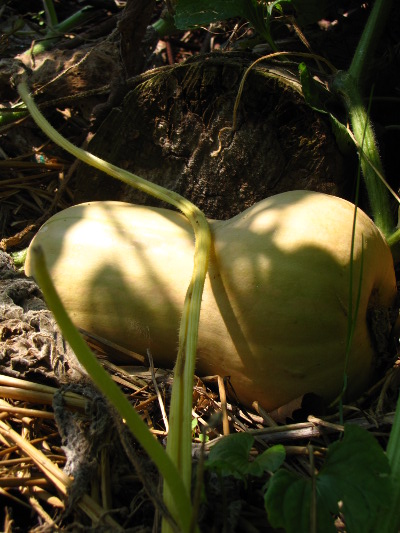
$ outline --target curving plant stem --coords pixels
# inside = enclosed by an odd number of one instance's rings
[[[384,175],[383,168],[373,129],[357,83],[349,72],[344,72],[337,75],[334,82],[334,87],[341,96],[349,115],[354,137],[360,147],[360,163],[362,171],[374,222],[386,237],[390,235],[394,227],[394,222],[389,200],[389,192],[384,182],[380,179],[380,175]]]
[[[361,166],[366,186],[373,217],[375,223],[387,238],[391,234],[394,228],[394,222],[390,207],[388,189],[380,179],[379,174],[383,175],[383,168],[374,132],[365,107],[362,94],[362,88],[366,80],[371,59],[390,12],[392,0],[376,0],[374,4],[348,70],[337,74],[333,82],[333,88],[339,95],[344,103],[349,115],[354,136],[359,146],[362,146],[360,157]]]
[[[392,5],[392,0],[375,0],[374,4],[353,56],[350,66],[347,72],[355,79],[361,88],[366,80],[370,66],[370,60],[375,51],[378,40],[386,25]]]
[[[180,524],[184,531],[188,531],[191,518],[191,504],[189,495],[175,466],[159,442],[149,431],[145,423],[107,372],[100,364],[72,322],[64,307],[54,286],[47,268],[43,251],[39,246],[32,249],[33,270],[36,280],[44,294],[47,305],[52,312],[65,338],[75,353],[78,360],[86,370],[97,387],[114,407],[136,439],[146,451],[157,467],[176,499],[176,505],[180,520]]]
[[[201,210],[178,194],[109,163],[94,155],[72,144],[55,130],[42,115],[30,95],[26,83],[22,82],[18,86],[18,91],[35,122],[53,141],[78,159],[127,184],[173,205],[187,217],[193,228],[195,239],[194,266],[191,280],[186,295],[179,333],[179,349],[174,371],[174,377],[170,413],[170,429],[167,442],[167,452],[176,466],[186,491],[190,494],[191,478],[191,420],[193,385],[201,301],[208,264],[212,237],[207,220]],[[175,495],[171,492],[171,485],[167,482],[164,486],[164,496],[165,502],[176,521],[180,523],[179,513]],[[165,531],[169,531],[167,525]]]
[[[383,175],[382,166],[374,134],[363,103],[360,89],[365,81],[370,59],[382,31],[388,18],[392,4],[392,0],[376,0],[373,7],[348,71],[337,76],[333,85],[341,96],[349,113],[355,138],[362,147],[360,154],[360,160],[374,220],[376,224],[386,236],[389,245],[394,246],[400,237],[399,231],[394,232],[394,225],[389,204],[389,196],[387,188],[379,177],[373,166]],[[376,521],[374,530],[383,533],[398,533],[400,526],[400,516],[399,512],[400,498],[400,395],[396,407],[395,416],[386,451],[391,468],[392,498],[387,508],[381,510]],[[364,134],[364,141],[360,141]]]

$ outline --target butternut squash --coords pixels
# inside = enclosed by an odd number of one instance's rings
[[[353,398],[365,389],[373,377],[377,356],[368,326],[368,314],[371,309],[387,310],[396,304],[396,284],[392,256],[383,236],[368,216],[358,209],[354,246],[352,295],[353,309],[349,311],[350,258],[354,205],[337,197],[306,191],[294,191],[277,195],[260,202],[228,221],[210,221],[214,242],[202,303],[196,370],[198,374],[230,376],[232,385],[241,402],[248,405],[256,400],[269,411],[309,392],[329,401],[342,391],[349,312],[354,313],[360,279],[362,275],[359,304],[348,368],[348,392]],[[42,246],[55,285],[75,325],[144,355],[149,348],[157,365],[172,366],[176,355],[178,327],[185,294],[192,270],[194,245],[192,231],[185,217],[171,210],[108,201],[82,204],[60,212],[46,222],[30,244],[25,267],[27,275],[33,275],[30,258],[30,249],[37,244]]]

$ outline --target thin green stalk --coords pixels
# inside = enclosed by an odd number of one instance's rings
[[[5,109],[0,108],[0,128],[6,126],[26,117],[29,113],[25,110],[17,111],[12,111],[13,108],[9,108]]]
[[[351,64],[347,72],[357,83],[360,87],[363,84],[367,77],[368,70],[371,64],[371,59],[375,51],[377,44],[388,19],[392,5],[392,0],[375,0],[372,10],[368,18],[367,22],[357,46],[356,50],[353,56]]]
[[[358,144],[363,146],[363,151],[360,156],[362,170],[366,185],[369,200],[375,224],[380,228],[386,237],[393,231],[394,223],[390,208],[388,191],[368,162],[369,159],[382,175],[384,174],[373,129],[368,119],[368,115],[363,102],[360,88],[366,80],[372,57],[390,12],[392,0],[376,0],[354,54],[348,71],[340,73],[334,78],[333,87],[342,98],[349,114],[354,136]]]
[[[175,34],[181,31],[176,28],[173,16],[168,13],[161,18],[152,24],[152,28],[156,31],[161,38]]]
[[[392,4],[392,0],[376,0],[358,45],[347,73],[342,74],[336,77],[334,85],[342,97],[349,113],[354,134],[359,145],[363,145],[363,150],[360,155],[362,168],[375,223],[383,232],[392,246],[396,243],[397,234],[392,232],[394,225],[390,211],[388,194],[386,188],[377,174],[368,163],[368,158],[383,175],[380,158],[373,131],[363,104],[359,88],[365,81],[371,58],[377,44],[380,35],[386,23]],[[381,511],[374,530],[383,533],[397,533],[400,528],[400,517],[399,513],[400,497],[400,396],[399,396],[393,425],[391,431],[387,448],[387,454],[391,468],[391,477],[393,485],[393,496],[389,508]],[[365,127],[365,135],[364,144],[360,141]]]
[[[352,76],[347,73],[341,73],[336,76],[334,83],[334,87],[341,96],[349,115],[354,136],[359,146],[363,146],[360,152],[360,161],[373,217],[375,223],[386,237],[393,231],[394,223],[389,201],[389,193],[384,183],[380,180],[379,175],[375,172],[374,166],[382,176],[384,173],[372,125],[371,124],[359,90],[357,82]]]
[[[396,244],[400,241],[400,228],[395,231],[387,238],[387,242],[390,247],[394,246]]]
[[[46,23],[49,28],[53,28],[54,27],[58,24],[58,20],[53,0],[43,0],[43,5],[46,17]]]
[[[192,276],[186,295],[179,333],[179,349],[174,372],[174,383],[172,395],[170,414],[170,430],[167,443],[167,451],[180,472],[184,485],[189,493],[191,482],[191,415],[194,373],[201,300],[208,264],[211,242],[211,232],[207,221],[203,213],[193,204],[178,194],[148,181],[105,161],[94,155],[72,144],[61,135],[47,122],[34,103],[25,82],[18,84],[18,92],[25,103],[32,117],[41,129],[57,144],[80,160],[131,186],[169,203],[181,211],[188,219],[192,226],[195,237],[195,243],[194,266]],[[177,519],[177,510],[174,496],[171,492],[169,483],[164,489],[165,499],[173,516]]]
[[[35,279],[41,288],[47,304],[57,321],[65,338],[70,345],[79,361],[86,370],[94,383],[117,411],[137,440],[146,451],[159,470],[174,497],[174,503],[176,507],[180,525],[184,531],[189,531],[191,519],[191,504],[188,493],[174,464],[159,442],[151,433],[145,423],[113,380],[100,364],[72,322],[63,305],[51,279],[46,265],[43,250],[39,247],[32,249],[33,268]]]
[[[362,243],[360,269],[358,284],[357,296],[355,308],[353,314],[353,294],[354,272],[354,248],[359,198],[361,175],[361,166],[359,161],[354,202],[355,205],[352,229],[349,276],[348,321],[344,374],[344,380],[342,392],[339,398],[339,408],[340,422],[343,426],[343,399],[347,390],[348,378],[347,374],[350,355],[358,313],[362,287],[364,256],[364,243],[362,235]],[[364,146],[367,125],[369,121],[366,121],[363,133],[362,142],[360,148],[362,154]],[[371,98],[369,100],[368,117],[370,113]]]
[[[55,40],[59,39],[62,35],[87,21],[92,16],[93,8],[92,6],[86,6],[61,22],[49,27],[43,39],[37,42],[27,53],[34,55],[38,54],[46,50],[54,44]]]

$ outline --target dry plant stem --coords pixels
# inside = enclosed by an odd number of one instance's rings
[[[53,531],[57,531],[57,526],[48,513],[44,509],[39,502],[36,497],[31,494],[30,490],[26,487],[21,489],[21,493],[28,497],[29,503],[33,510],[35,510],[38,515],[48,524],[46,525],[53,527]]]
[[[41,500],[47,503],[53,507],[63,510],[65,509],[64,503],[56,496],[50,493],[43,488],[35,485],[30,485],[32,486],[26,485],[29,489],[30,493],[35,495]]]
[[[25,501],[15,496],[6,490],[5,490],[2,488],[0,488],[0,496],[3,496],[4,498],[8,498],[13,501],[17,503],[17,504],[30,510],[31,508]]]
[[[0,386],[0,396],[6,398],[23,401],[26,402],[39,403],[47,405],[52,405],[53,399],[53,394],[43,393],[10,387],[6,387]],[[87,402],[83,399],[74,405],[76,407],[84,409]]]
[[[157,397],[159,404],[160,409],[164,423],[167,434],[169,430],[169,425],[166,412],[160,391],[157,382],[155,375],[154,363],[152,355],[150,351],[151,350],[147,350],[147,354],[148,356],[151,375],[152,380],[154,388],[156,392]]]
[[[229,435],[230,433],[229,423],[227,411],[227,402],[225,386],[224,381],[222,377],[218,375],[217,377],[218,381],[218,385],[221,403],[222,418],[223,426],[223,434],[225,435]]]
[[[23,408],[12,406],[7,402],[3,400],[0,400],[0,409],[4,412],[12,413],[16,415],[29,417],[34,418],[39,418],[54,419],[54,413],[46,411],[26,408]]]
[[[57,388],[45,385],[39,384],[16,378],[0,375],[0,385],[1,397],[6,398],[18,399],[33,403],[43,403],[51,405],[53,401],[53,396],[58,390]],[[64,403],[69,407],[79,408],[84,410],[87,405],[87,400],[83,397],[77,394],[67,391],[63,396]]]
[[[18,91],[34,120],[53,141],[82,161],[129,185],[169,203],[181,211],[188,219],[192,226],[195,237],[194,267],[192,276],[185,299],[179,334],[179,348],[174,373],[174,384],[172,394],[170,413],[170,431],[167,443],[167,451],[182,478],[185,488],[189,495],[191,480],[191,415],[194,374],[201,301],[205,279],[207,273],[211,242],[211,232],[207,221],[202,211],[187,200],[174,192],[154,184],[103,160],[75,146],[64,138],[46,121],[37,108],[29,94],[27,86],[24,81],[18,85]],[[178,519],[176,509],[171,508],[173,497],[169,491],[168,484],[165,489],[165,500],[174,517]]]
[[[13,387],[31,391],[53,394],[59,390],[54,387],[46,385],[28,381],[23,379],[11,377],[10,376],[0,375],[0,385]],[[81,401],[85,398],[78,394],[68,391],[64,393],[64,398],[67,398],[71,400]],[[85,407],[85,405],[82,406]]]
[[[263,418],[265,425],[266,425],[270,427],[277,427],[278,425],[276,421],[261,407],[257,401],[255,401],[252,405],[252,406],[259,415]]]
[[[17,446],[33,460],[36,465],[51,481],[63,495],[67,495],[67,492],[72,483],[72,479],[68,476],[56,465],[45,456],[41,451],[36,448],[28,441],[22,437],[4,422],[0,421],[0,433],[13,441]],[[98,522],[102,519],[105,524],[111,527],[116,531],[121,531],[119,524],[109,516],[104,514],[104,510],[86,494],[78,502],[79,507],[94,521]]]

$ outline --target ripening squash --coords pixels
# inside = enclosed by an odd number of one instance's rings
[[[383,236],[368,216],[358,209],[354,248],[352,296],[353,310],[349,310],[350,258],[354,205],[337,197],[306,191],[292,191],[265,199],[228,221],[210,221],[214,242],[202,303],[196,370],[197,374],[230,376],[232,385],[241,402],[250,405],[255,399],[269,411],[307,393],[313,393],[330,402],[342,390],[349,312],[354,312],[361,274],[361,293],[348,369],[348,390],[351,398],[359,395],[372,380],[378,357],[368,325],[368,316],[376,310],[385,312],[396,304],[396,284],[392,256]],[[46,222],[31,243],[42,245],[54,283],[76,326],[144,355],[149,348],[157,366],[172,366],[177,352],[178,330],[185,294],[193,268],[194,239],[192,229],[184,216],[175,211],[110,201],[88,203],[72,207],[57,214]],[[29,251],[25,273],[33,275]]]

